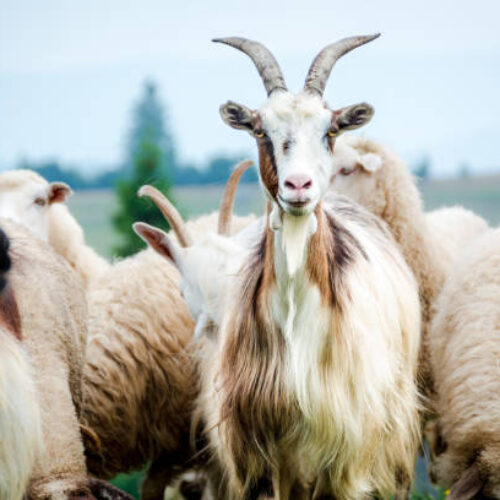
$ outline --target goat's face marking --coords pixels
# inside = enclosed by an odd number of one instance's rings
[[[328,188],[333,171],[332,157],[334,149],[336,135],[346,130],[356,128],[368,122],[373,114],[373,109],[367,104],[360,104],[337,111],[331,111],[319,95],[303,92],[296,95],[286,91],[280,91],[273,94],[258,111],[253,111],[232,101],[221,107],[221,115],[225,122],[234,128],[246,130],[256,138],[259,154],[261,180],[269,197],[279,204],[283,211],[292,215],[304,215],[312,212]]]

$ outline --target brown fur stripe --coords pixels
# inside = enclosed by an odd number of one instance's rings
[[[272,198],[276,200],[278,192],[278,182],[277,170],[275,161],[273,144],[269,138],[265,137],[265,138],[257,140],[259,155],[259,166],[261,179],[266,189]]]

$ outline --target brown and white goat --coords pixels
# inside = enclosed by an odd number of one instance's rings
[[[364,209],[340,197],[327,206],[320,203],[329,183],[335,136],[346,129],[356,128],[367,122],[374,111],[366,103],[332,112],[321,99],[326,80],[337,57],[375,37],[358,37],[331,44],[318,55],[309,72],[304,91],[296,95],[288,92],[274,57],[259,43],[237,38],[221,40],[253,57],[270,97],[258,112],[230,102],[221,108],[222,118],[233,127],[245,129],[256,137],[259,150],[261,180],[270,201],[265,225],[231,285],[214,356],[207,362],[201,360],[202,378],[201,404],[205,429],[221,475],[227,477],[227,491],[222,492],[213,484],[215,494],[225,498],[303,498],[329,496],[341,499],[361,499],[376,493],[384,497],[407,486],[411,477],[418,443],[418,406],[415,380],[419,345],[419,307],[416,283],[387,229]],[[181,271],[185,249],[178,246],[163,232],[143,225],[135,228],[158,251],[179,265]]]

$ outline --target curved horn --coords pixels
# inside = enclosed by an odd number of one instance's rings
[[[321,97],[323,95],[328,78],[334,65],[338,59],[350,51],[379,37],[380,33],[372,35],[348,37],[327,46],[321,50],[314,60],[310,68],[305,81],[304,90],[318,93]]]
[[[166,197],[158,190],[152,186],[146,185],[140,188],[137,196],[142,197],[146,196],[152,200],[161,212],[176,234],[180,244],[183,247],[191,246],[193,241],[187,229],[181,216],[178,211]]]
[[[232,213],[235,195],[238,184],[243,174],[254,162],[247,160],[239,163],[235,168],[231,174],[230,177],[225,186],[219,212],[218,229],[218,234],[230,236],[231,231]]]
[[[254,63],[264,83],[268,96],[276,90],[282,90],[286,91],[287,89],[281,70],[273,54],[262,44],[258,42],[244,38],[238,37],[223,38],[213,39],[212,41],[218,43],[223,43],[235,48],[248,55]]]

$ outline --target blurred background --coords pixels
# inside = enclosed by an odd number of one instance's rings
[[[225,126],[218,115],[218,106],[229,98],[256,108],[266,99],[264,89],[251,60],[232,49],[209,42],[213,37],[239,35],[262,41],[275,53],[291,90],[300,90],[311,60],[323,46],[344,36],[382,32],[383,37],[343,58],[334,69],[325,94],[331,106],[338,107],[367,100],[377,109],[373,121],[358,133],[385,143],[401,155],[419,178],[427,209],[458,203],[477,212],[496,225],[500,220],[500,159],[498,153],[500,67],[499,2],[495,0],[453,0],[403,2],[397,0],[296,2],[292,0],[241,2],[226,0],[176,2],[165,0],[88,0],[84,2],[57,0],[0,0],[0,169],[33,168],[49,180],[65,180],[76,192],[68,204],[84,229],[88,242],[106,257],[128,256],[143,245],[130,229],[130,223],[150,211],[135,199],[136,187],[148,182],[169,193],[187,217],[217,209],[223,184],[237,160],[256,155],[252,139]],[[248,173],[239,189],[236,209],[238,213],[260,212],[262,202],[255,171]],[[118,478],[118,483],[136,494],[140,473]]]

